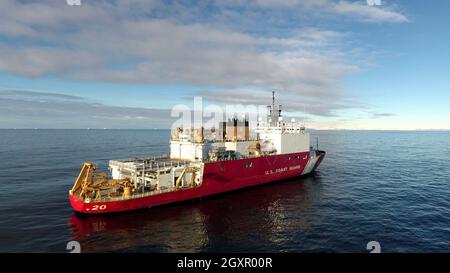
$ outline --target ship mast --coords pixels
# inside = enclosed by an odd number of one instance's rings
[[[272,109],[276,108],[275,107],[275,91],[272,91]]]
[[[274,126],[274,127],[278,126],[278,122],[279,122],[282,115],[281,114],[281,105],[276,106],[275,103],[275,91],[272,91],[272,105],[270,106],[268,106],[269,112],[268,119],[267,121],[270,126]]]

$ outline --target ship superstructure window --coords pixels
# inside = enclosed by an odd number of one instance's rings
[[[245,165],[245,168],[252,168],[253,164],[252,162],[247,162],[249,163],[245,163],[244,167]]]

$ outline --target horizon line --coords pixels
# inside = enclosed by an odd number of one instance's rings
[[[171,130],[171,128],[0,128],[0,130],[154,130],[152,131],[159,130]],[[450,129],[393,129],[347,129],[349,128],[341,129],[334,129],[332,128],[326,129],[308,128],[305,130],[322,131],[388,131],[421,132],[439,131],[442,132],[450,132]]]

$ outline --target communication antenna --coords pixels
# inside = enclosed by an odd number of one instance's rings
[[[272,109],[275,109],[275,91],[272,91]]]

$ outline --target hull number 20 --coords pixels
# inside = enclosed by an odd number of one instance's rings
[[[92,211],[101,210],[105,210],[107,206],[105,205],[94,205],[91,209]]]

